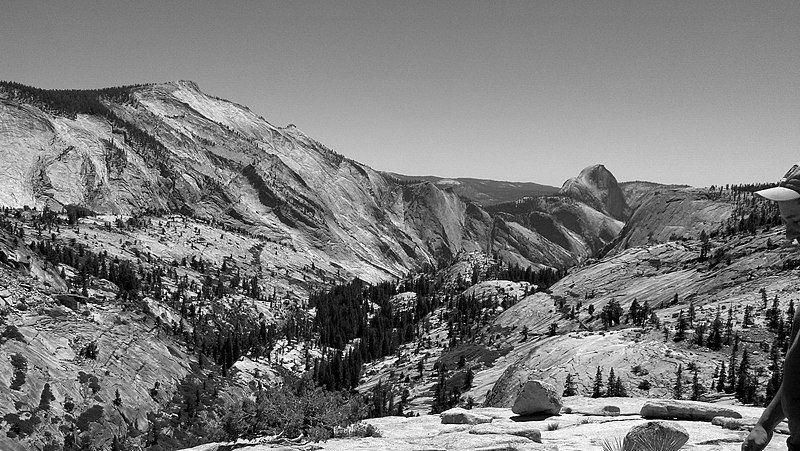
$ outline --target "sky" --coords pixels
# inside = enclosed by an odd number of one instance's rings
[[[588,165],[603,163],[620,181],[639,180],[707,186],[715,184],[775,181],[800,158],[800,4],[797,0],[579,1],[343,1],[68,1],[0,0],[0,78],[43,88],[93,88],[184,79],[195,81],[205,93],[241,103],[279,127],[292,124],[335,151],[377,169],[407,174],[536,182],[558,186]]]

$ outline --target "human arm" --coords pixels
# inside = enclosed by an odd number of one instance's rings
[[[782,406],[781,398],[783,386],[781,386],[776,395],[764,411],[753,429],[742,444],[741,451],[760,451],[764,450],[772,438],[774,429],[785,417]]]
[[[785,418],[785,414],[782,403],[784,398],[785,384],[782,383],[773,399],[767,407],[751,432],[745,440],[742,446],[742,451],[760,451],[764,449],[772,438],[773,432],[776,426]],[[796,341],[800,328],[800,310],[796,310],[792,323],[792,329],[790,337],[790,346],[787,355],[787,363],[790,359],[797,359],[797,354],[800,350],[796,348],[797,344]],[[792,374],[784,373],[784,382],[792,383],[793,379]]]

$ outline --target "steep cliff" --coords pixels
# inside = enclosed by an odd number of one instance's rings
[[[566,181],[560,190],[560,194],[568,196],[583,202],[599,211],[603,212],[616,219],[624,221],[628,218],[630,211],[622,191],[619,186],[615,177],[602,165],[594,165],[583,169],[579,175]]]

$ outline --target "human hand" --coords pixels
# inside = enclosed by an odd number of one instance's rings
[[[773,434],[772,431],[766,431],[763,426],[757,424],[744,441],[741,450],[744,451],[763,451],[771,440]]]

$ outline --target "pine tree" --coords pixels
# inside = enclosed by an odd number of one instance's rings
[[[596,375],[594,379],[593,387],[592,398],[600,398],[603,394],[603,382],[602,377],[603,379],[602,372],[600,367],[598,365]]]
[[[765,406],[769,404],[777,393],[782,383],[782,369],[778,347],[778,343],[773,343],[770,354],[771,363],[769,368],[771,372],[771,376],[767,383],[764,404]]]
[[[717,350],[721,349],[722,343],[722,322],[720,316],[720,310],[718,309],[714,320],[711,325],[711,330],[707,339],[706,344],[708,348],[713,350]]]
[[[676,380],[675,384],[673,388],[673,397],[678,400],[682,399],[683,393],[682,370],[682,364],[679,364],[678,368],[676,372]]]
[[[50,403],[55,400],[55,396],[53,394],[49,383],[45,383],[45,384],[41,393],[39,407],[38,405],[39,410],[45,411],[49,411],[51,406]]]
[[[738,349],[738,336],[734,336],[733,345],[731,351],[731,355],[729,363],[728,374],[728,385],[725,391],[727,393],[733,393],[736,387],[738,374],[736,370],[737,368],[736,361]]]
[[[635,297],[630,306],[628,314],[628,320],[635,325],[638,324],[638,321],[640,313],[640,306],[637,299]]]
[[[726,371],[725,362],[723,361],[721,365],[721,368],[719,374],[717,383],[715,389],[719,392],[723,392],[725,388],[726,375]]]
[[[747,397],[748,383],[750,382],[749,373],[750,368],[749,363],[749,357],[746,347],[743,351],[742,358],[739,367],[737,377],[737,382],[735,386],[735,392],[736,398],[743,402],[744,402]]]
[[[568,373],[565,381],[564,390],[562,396],[566,397],[569,396],[574,396],[578,394],[576,384],[573,377],[572,373]]]
[[[685,339],[687,326],[684,316],[683,310],[680,310],[676,326],[676,332],[673,341],[677,342],[681,341]]]
[[[692,391],[691,400],[696,401],[700,400],[701,388],[702,388],[699,382],[698,370],[696,366],[693,372]]]
[[[613,367],[611,368],[606,386],[607,388],[606,397],[612,397],[616,396],[615,390],[616,386],[616,379]]]
[[[705,230],[702,230],[699,238],[701,242],[701,247],[700,252],[699,261],[704,261],[708,258],[708,254],[710,249],[709,237]]]
[[[768,311],[768,319],[769,317],[768,327],[773,330],[776,330],[778,326],[778,321],[780,316],[779,307],[779,299],[777,293],[773,300],[772,307]]]
[[[728,308],[728,315],[725,327],[724,345],[731,345],[731,339],[733,335],[733,312],[732,308]]]
[[[745,306],[745,312],[744,314],[742,327],[748,327],[752,325],[753,325],[752,315],[752,311],[753,309],[752,305],[749,305]]]
[[[112,401],[114,405],[118,407],[121,406],[122,402],[119,391],[117,388],[115,392],[115,397],[113,401]]]
[[[693,339],[693,343],[699,346],[703,346],[704,342],[704,337],[706,329],[707,328],[706,323],[699,323],[695,325],[695,329]]]
[[[618,397],[627,397],[627,390],[626,390],[622,381],[620,377],[617,377],[615,381],[615,396]]]

